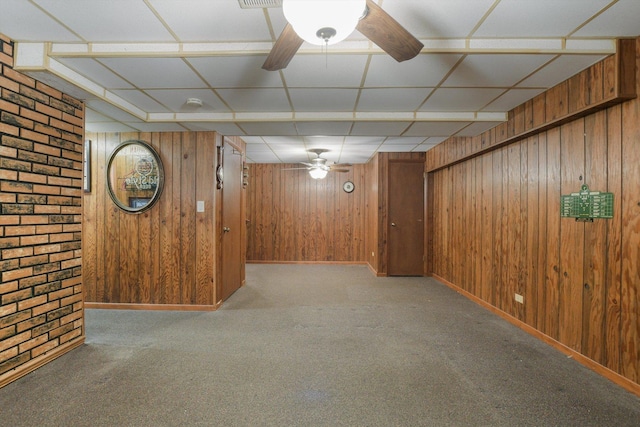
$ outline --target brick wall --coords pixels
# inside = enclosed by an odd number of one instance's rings
[[[84,339],[84,318],[81,267],[81,240],[82,148],[84,120],[84,104],[13,69],[13,43],[0,34],[0,313],[0,387],[82,343]]]

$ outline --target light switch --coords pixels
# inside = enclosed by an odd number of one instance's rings
[[[205,210],[205,202],[200,200],[198,201],[197,202],[197,212],[204,212]]]

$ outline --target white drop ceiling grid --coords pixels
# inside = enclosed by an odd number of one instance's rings
[[[280,8],[241,8],[238,0],[2,0],[0,32],[17,42],[16,68],[87,102],[86,129],[90,132],[216,130],[224,134],[244,137],[250,162],[295,162],[306,159],[306,149],[320,147],[332,150],[325,157],[336,162],[365,163],[376,151],[426,151],[450,135],[474,136],[505,120],[507,111],[614,52],[614,38],[640,36],[640,0],[377,0],[379,5],[426,45],[419,57],[402,63],[396,62],[357,32],[326,52],[305,43],[286,69],[271,73],[260,68],[286,22]],[[203,100],[200,109],[187,105],[186,100],[193,97]]]

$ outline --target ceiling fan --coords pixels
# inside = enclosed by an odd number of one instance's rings
[[[321,179],[325,177],[328,172],[350,172],[345,168],[353,165],[350,163],[341,163],[327,164],[327,159],[320,157],[321,154],[329,151],[330,150],[319,148],[312,149],[309,149],[308,152],[316,154],[316,158],[310,160],[312,162],[299,162],[306,167],[294,168],[288,168],[283,170],[300,170],[304,169],[308,170],[311,177],[315,179]]]
[[[262,68],[269,71],[285,69],[304,41],[316,44],[327,44],[344,39],[353,31],[353,27],[346,30],[348,34],[340,34],[340,29],[336,30],[331,24],[303,24],[292,23],[293,14],[291,10],[313,16],[324,15],[333,17],[345,15],[346,3],[352,3],[356,7],[354,22],[355,28],[397,61],[399,62],[411,59],[418,55],[424,45],[372,0],[363,0],[312,2],[307,2],[303,0],[283,0],[283,9],[288,22],[275,43]],[[326,9],[331,2],[340,10],[336,11]],[[321,8],[316,11],[311,11],[312,3],[317,3]],[[299,33],[305,34],[303,38]]]

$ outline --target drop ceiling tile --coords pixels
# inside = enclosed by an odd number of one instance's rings
[[[410,152],[416,148],[416,145],[410,144],[412,145],[392,144],[383,144],[382,146],[378,148],[378,152]]]
[[[100,62],[104,64],[120,76],[137,87],[143,89],[178,88],[197,88],[203,86],[203,82],[187,65],[182,59],[178,58],[144,57],[135,57],[115,58],[107,57],[105,58],[99,58]]]
[[[386,88],[370,89],[362,89],[358,104],[358,111],[371,112],[413,112],[420,106],[431,92],[434,88]]]
[[[272,152],[251,152],[249,150],[246,154],[247,158],[250,162],[257,163],[280,163],[280,159]]]
[[[413,35],[419,38],[466,38],[494,3],[494,0],[449,0],[445,1],[439,0],[406,0],[404,1],[387,1],[383,3],[383,8]]]
[[[215,131],[223,135],[228,136],[241,136],[245,134],[238,126],[233,123],[205,122],[181,122],[180,124],[185,128],[192,131]]]
[[[519,84],[518,87],[532,87],[547,88],[552,87],[585,69],[602,59],[605,56],[599,55],[565,55],[559,57],[531,76]]]
[[[238,124],[243,129],[247,135],[259,136],[280,135],[297,135],[293,122],[288,122],[284,123],[278,122],[243,122]]]
[[[286,136],[276,135],[274,136],[266,136],[262,137],[264,143],[271,145],[289,145],[293,147],[296,147],[301,144],[303,140],[302,137],[296,136]]]
[[[372,147],[376,147],[383,143],[386,137],[382,136],[346,136],[344,142],[343,148],[346,149],[353,146],[354,149],[358,149],[362,148],[366,146]]]
[[[248,56],[210,56],[190,58],[187,60],[194,68],[205,80],[212,88],[231,88],[235,87],[246,88],[253,88],[268,87],[277,88],[283,86],[281,77],[279,73],[267,71],[261,68],[267,56],[261,55],[256,56],[250,55]]]
[[[378,136],[382,135],[399,136],[410,126],[411,122],[355,122],[350,135],[357,136]]]
[[[501,122],[475,122],[466,127],[455,134],[456,136],[467,137],[471,137],[476,136],[501,124]]]
[[[486,107],[482,109],[482,111],[489,112],[506,112],[544,92],[544,89],[511,89]]]
[[[608,9],[587,24],[572,35],[574,37],[609,37],[613,36],[622,37],[636,37],[640,35],[640,29],[638,25],[638,17],[640,17],[640,3],[636,0],[619,0]]]
[[[398,63],[398,62],[388,55],[373,55],[367,73],[364,87],[433,87],[437,86],[458,61],[463,56],[458,54],[430,54],[426,55],[419,55],[411,60]]]
[[[20,42],[38,42],[42,41],[67,42],[77,42],[82,41],[77,35],[70,31],[53,18],[47,14],[30,2],[22,0],[2,0],[2,13],[0,13],[0,23],[1,33],[10,37],[12,40]],[[6,11],[12,11],[7,14]]]
[[[457,132],[464,127],[468,125],[471,122],[416,122],[403,134],[406,136],[440,136],[447,137]]]
[[[113,93],[126,101],[147,112],[152,113],[162,113],[169,112],[171,111],[143,92],[136,90],[114,90]]]
[[[256,136],[246,136],[241,138],[246,144],[250,144],[258,146],[267,146],[265,145],[265,141],[262,137]]]
[[[88,58],[60,57],[58,61],[78,73],[108,90],[117,89],[128,89],[133,87],[133,86],[115,74],[101,63],[92,58]]]
[[[95,111],[115,121],[132,122],[141,120],[141,118],[136,117],[118,108],[107,102],[100,100],[90,100],[86,102],[86,107]]]
[[[150,90],[144,91],[150,96],[173,112],[190,112],[197,113],[216,112],[220,113],[229,112],[229,109],[215,93],[208,89],[178,89],[174,90],[170,89],[156,90]],[[189,98],[195,98],[200,99],[203,103],[202,107],[195,107],[185,104]]]
[[[128,124],[136,129],[141,132],[183,132],[187,129],[178,123],[171,122],[153,123],[140,122]]]
[[[285,92],[281,89],[262,88],[256,89],[248,89],[237,88],[233,89],[220,89],[216,91],[222,98],[225,103],[230,106],[233,111],[240,112],[283,112],[290,111],[290,106]]]
[[[420,111],[452,112],[461,111],[475,111],[479,110],[491,102],[506,91],[502,89],[482,88],[441,88],[436,90],[432,96],[420,107]]]
[[[387,146],[392,145],[411,145],[415,146],[420,144],[424,142],[426,138],[418,136],[419,137],[390,137],[385,140],[383,144]]]
[[[306,87],[310,88],[317,87],[337,88],[346,87],[359,87],[362,80],[368,55],[338,55],[334,54],[322,55],[313,55],[297,54],[283,71],[284,79],[289,88],[297,87],[301,88]]]
[[[289,94],[295,111],[300,112],[353,112],[358,94],[358,89],[349,89],[343,88],[337,89],[323,88],[325,89],[318,88],[316,89],[289,89]]]
[[[555,57],[552,55],[536,55],[514,54],[507,55],[499,54],[477,54],[473,55],[468,55],[447,79],[443,84],[443,87],[509,87],[517,83],[528,76],[532,71],[537,69]]]
[[[50,0],[35,0],[35,2],[85,40],[95,42],[149,42],[176,41],[145,3],[141,1],[124,1]]]
[[[435,147],[436,144],[429,144],[425,143],[416,147],[416,148],[411,151],[416,152],[424,152],[428,151],[434,147]]]
[[[99,122],[87,123],[85,127],[86,132],[104,133],[117,132],[136,132],[138,128],[134,128],[126,125],[122,122],[110,121],[112,122]]]
[[[344,135],[348,134],[354,122],[317,122],[313,122],[296,122],[295,125],[300,135]]]
[[[563,37],[568,35],[590,18],[592,14],[596,13],[608,4],[611,0],[539,0],[533,1],[511,0],[501,0],[496,7],[473,35],[477,37]]]
[[[211,40],[242,41],[271,40],[268,26],[262,9],[242,9],[236,1],[188,0],[177,1],[173,0],[149,0],[150,4],[163,18],[180,42],[202,42]]]

